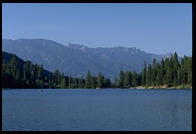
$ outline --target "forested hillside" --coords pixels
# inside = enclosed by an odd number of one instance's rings
[[[152,64],[147,65],[144,61],[144,67],[142,71],[138,73],[134,70],[126,71],[120,70],[119,77],[115,78],[114,82],[111,82],[111,80],[103,76],[101,72],[97,75],[92,75],[89,69],[85,78],[81,77],[75,77],[75,78],[67,76],[57,70],[53,73],[48,71],[44,69],[42,65],[32,64],[31,61],[24,61],[15,55],[4,52],[2,52],[2,87],[5,88],[112,88],[127,88],[139,86],[151,87],[152,86],[161,86],[165,85],[168,87],[175,87],[181,85],[188,85],[192,88],[192,57],[184,56],[179,62],[177,52],[169,58],[162,59],[159,63],[154,59]]]

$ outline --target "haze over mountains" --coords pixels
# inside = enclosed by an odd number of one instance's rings
[[[122,47],[122,46],[107,48],[98,47],[96,48],[91,48],[78,44],[73,44],[69,43],[65,45],[56,42],[51,40],[41,39],[19,39],[15,40],[9,39],[2,39],[2,50],[6,52],[15,54],[24,60],[29,60],[35,63],[39,64],[43,64],[43,67],[49,71],[53,72],[57,69],[62,72],[66,75],[76,77],[85,76],[88,69],[93,73],[91,74],[96,74],[101,71],[103,75],[109,78],[114,79],[115,76],[118,76],[120,70],[122,69],[125,71],[134,69],[138,72],[142,70],[145,60],[148,64],[152,63],[153,58],[160,60],[163,58],[172,56],[169,54],[159,55],[155,54],[147,53],[134,47]]]

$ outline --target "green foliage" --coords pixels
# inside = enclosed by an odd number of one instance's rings
[[[169,58],[162,59],[160,63],[154,59],[152,65],[146,65],[146,62],[144,62],[144,68],[140,73],[136,73],[134,69],[131,73],[131,71],[124,72],[120,69],[119,77],[114,79],[114,83],[111,82],[110,79],[104,77],[101,72],[96,76],[91,76],[90,70],[88,70],[85,80],[83,77],[79,78],[74,78],[66,76],[62,74],[57,70],[53,73],[44,70],[42,65],[33,64],[29,61],[25,62],[19,58],[15,55],[9,54],[3,52],[2,67],[2,87],[5,88],[97,88],[95,87],[104,88],[111,88],[109,87],[118,88],[128,88],[142,85],[143,86],[159,86],[163,85],[174,86],[178,86],[185,85],[192,86],[192,57],[187,57],[186,55],[182,58],[180,62],[178,61],[178,57],[176,52]]]
[[[61,78],[61,82],[60,87],[62,88],[66,88],[66,82],[64,77],[62,80]]]
[[[144,62],[144,68],[142,72],[141,71],[142,79],[142,85],[146,85],[146,77],[147,73],[146,75],[147,71],[146,62]]]
[[[132,73],[132,86],[135,87],[136,87],[138,83],[137,82],[137,75],[135,71],[135,69]]]
[[[100,88],[103,88],[104,84],[104,78],[101,73],[102,72],[99,72],[98,77],[98,85],[96,85]]]
[[[96,88],[97,82],[97,78],[95,77],[91,77],[91,88]]]
[[[127,71],[125,74],[125,78],[124,87],[126,88],[130,88],[132,85],[131,72]]]
[[[188,57],[185,55],[181,60],[181,62],[178,61],[178,56],[176,52],[170,57],[172,58],[166,58],[161,60],[161,63],[158,62],[158,64],[154,59],[152,66],[150,65],[148,65],[147,71],[146,82],[147,86],[158,86],[165,85],[172,86],[187,85],[192,85],[192,57]],[[144,69],[141,73],[142,77],[142,84],[144,83],[143,81],[145,81],[144,74]]]
[[[120,71],[119,78],[119,86],[120,88],[124,88],[124,73],[121,69]]]
[[[85,88],[91,88],[92,80],[90,70],[88,70],[86,77],[86,83]]]
[[[111,83],[110,79],[106,78],[108,79],[104,79],[104,88],[110,88],[111,87]]]
[[[147,86],[151,86],[152,84],[152,75],[153,71],[152,70],[152,66],[150,65],[148,65],[148,67],[146,79],[146,84]]]

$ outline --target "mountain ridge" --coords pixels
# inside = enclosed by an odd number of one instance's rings
[[[57,69],[62,72],[66,75],[76,77],[84,76],[89,68],[93,74],[98,74],[96,73],[101,72],[107,77],[114,79],[115,76],[117,76],[121,68],[123,71],[135,69],[137,73],[143,68],[144,61],[146,61],[148,65],[152,63],[153,58],[160,60],[163,58],[171,56],[171,53],[158,55],[158,54],[147,53],[135,47],[130,47],[118,46],[109,48],[99,47],[93,48],[89,47],[79,44],[68,43],[67,46],[62,44],[55,41],[38,38],[34,39],[18,39],[14,40],[10,39],[2,39],[2,50],[7,52],[16,54],[24,60],[29,60],[35,63],[39,64],[43,64],[43,67],[52,72],[53,72]]]
[[[40,38],[26,39],[25,38],[13,39],[12,39],[5,38],[1,40],[5,40],[12,41],[27,40],[42,40],[49,41],[53,42],[62,46],[73,48],[81,48],[83,47],[93,49],[99,48],[110,49],[110,48],[113,49],[117,48],[126,49],[131,49],[135,50],[133,49],[138,50],[149,54],[160,55],[170,55],[173,53],[169,52],[168,52],[164,54],[157,54],[149,52],[146,52],[138,48],[133,46],[134,47],[128,47],[121,45],[109,47],[98,47],[100,46],[96,47],[92,47],[86,46],[81,44],[68,42],[67,44],[58,43],[58,42],[53,40]]]

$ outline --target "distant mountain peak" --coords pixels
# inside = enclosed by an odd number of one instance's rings
[[[67,42],[69,43],[64,46],[71,47],[72,44],[69,42]]]
[[[86,46],[79,44],[75,44],[68,42],[69,43],[64,46],[75,49],[81,49],[88,48]]]

